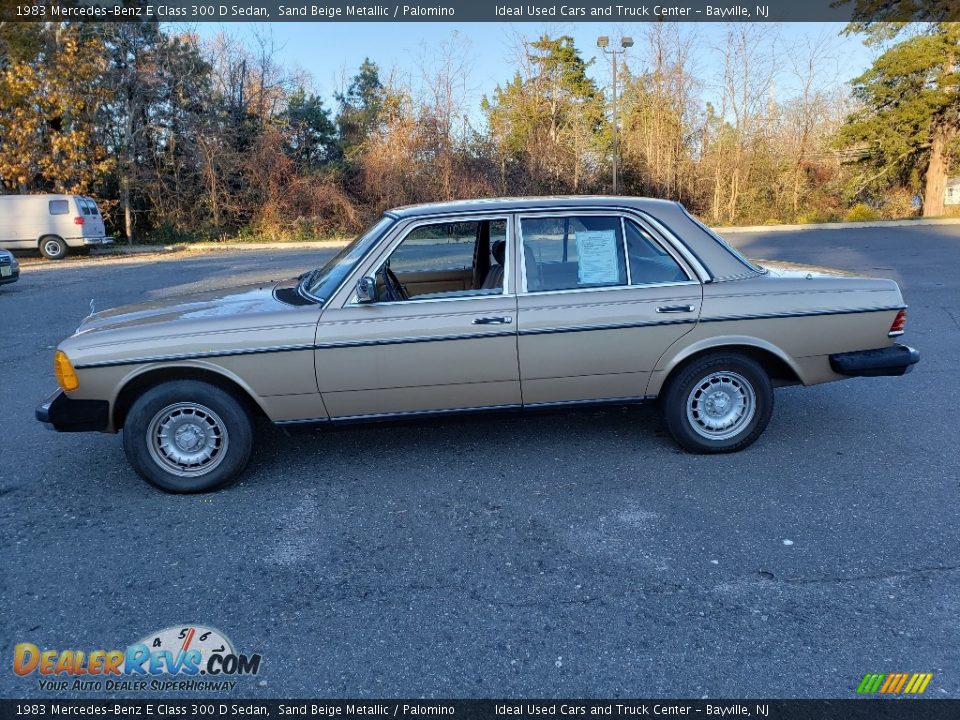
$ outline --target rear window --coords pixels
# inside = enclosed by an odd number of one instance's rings
[[[62,200],[53,200],[49,201],[49,213],[52,215],[65,215],[70,213],[69,201],[61,199]]]
[[[94,214],[95,210],[95,206],[91,201],[84,198],[78,198],[77,200],[83,214],[89,216]]]

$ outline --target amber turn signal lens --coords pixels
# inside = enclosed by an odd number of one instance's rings
[[[75,371],[67,355],[61,350],[57,350],[55,357],[55,375],[58,383],[61,388],[66,391],[76,390],[79,386],[79,381]]]

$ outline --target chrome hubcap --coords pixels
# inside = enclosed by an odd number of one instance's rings
[[[756,411],[756,394],[750,382],[740,374],[726,371],[712,373],[704,378],[691,390],[686,402],[687,418],[692,428],[701,436],[710,440],[726,440],[739,434],[752,420]]]
[[[225,457],[229,439],[225,424],[212,409],[196,403],[183,402],[167,406],[157,413],[149,424],[147,433],[148,447],[152,458],[165,470],[181,477],[195,477],[209,473],[219,465]]]
[[[59,243],[52,241],[48,241],[45,245],[46,252],[50,255],[58,255],[61,249]]]

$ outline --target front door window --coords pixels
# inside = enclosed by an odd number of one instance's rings
[[[378,297],[381,301],[402,301],[503,294],[505,286],[506,220],[479,220],[475,221],[440,222],[421,225],[413,229],[393,251],[376,273]]]

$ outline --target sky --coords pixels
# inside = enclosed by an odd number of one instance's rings
[[[440,44],[451,41],[468,49],[469,74],[465,83],[472,117],[480,117],[479,100],[513,77],[518,41],[523,38],[535,39],[544,33],[571,35],[584,57],[598,59],[589,71],[603,88],[609,85],[610,63],[596,47],[597,35],[611,35],[615,44],[622,35],[634,36],[637,44],[628,55],[628,61],[642,69],[642,40],[645,29],[644,24],[562,23],[548,25],[525,23],[287,23],[231,24],[204,23],[191,28],[205,39],[222,32],[249,39],[258,33],[271,39],[284,66],[303,69],[312,76],[312,91],[321,96],[330,108],[335,95],[367,56],[378,64],[384,74],[393,71],[417,84],[423,62]],[[762,25],[761,43],[779,40],[778,47],[823,46],[819,84],[828,87],[845,83],[868,68],[875,52],[865,47],[860,37],[840,35],[845,23],[801,22]],[[703,101],[714,99],[719,86],[720,52],[726,27],[719,23],[678,23],[678,30],[694,38],[693,68],[701,82]],[[786,55],[775,58],[779,71],[773,89],[778,100],[786,99],[799,87]]]

